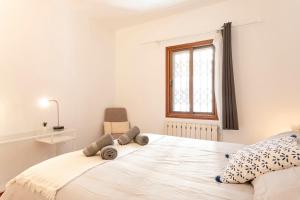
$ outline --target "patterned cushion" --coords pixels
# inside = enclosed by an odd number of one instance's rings
[[[267,140],[251,145],[247,146],[231,156],[228,164],[224,172],[223,176],[215,178],[216,180],[221,182],[228,183],[244,183],[250,181],[254,179],[260,175],[269,172],[287,168],[295,166],[300,166],[300,150],[297,144],[297,138],[289,136],[280,137]]]

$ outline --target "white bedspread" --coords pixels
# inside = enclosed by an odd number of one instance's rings
[[[17,184],[26,188],[32,192],[41,194],[45,199],[54,200],[57,191],[64,186],[70,181],[85,172],[89,169],[97,165],[104,163],[104,161],[98,157],[94,157],[88,158],[83,155],[81,151],[77,151],[72,153],[57,157],[32,167],[22,173],[8,183],[6,187],[10,187]]]
[[[160,136],[160,138],[148,145],[141,147],[131,147],[126,145],[125,149],[130,149],[113,161],[106,162],[96,166],[82,174],[76,178],[71,178],[67,184],[59,190],[56,196],[56,200],[118,200],[125,199],[136,200],[140,199],[151,200],[155,200],[159,199],[166,200],[223,200],[227,199],[238,200],[249,200],[253,198],[253,190],[251,185],[246,184],[236,185],[215,183],[214,177],[219,174],[227,161],[223,153],[233,152],[242,147],[241,145],[208,141],[205,141],[164,136]],[[6,200],[43,200],[46,198],[39,194],[35,194],[18,184],[13,184],[8,187],[3,197]],[[68,159],[67,154],[54,159]],[[61,168],[61,173],[68,171],[68,167]],[[87,165],[80,162],[72,165]],[[41,174],[45,173],[54,174],[48,171],[40,172]],[[55,177],[50,177],[51,180],[55,181]]]
[[[103,160],[100,156],[86,157],[82,152],[82,150],[62,155],[51,159],[36,165],[28,169],[10,181],[9,182],[6,187],[9,187],[15,184],[25,187],[33,193],[39,194],[45,199],[50,200],[54,200],[56,195],[57,191],[63,187],[72,180],[81,175],[88,170],[98,165],[108,162],[107,160]],[[126,146],[122,146],[115,142],[115,146],[117,147],[119,155],[117,156],[121,157],[138,149],[140,146],[134,143],[132,143]],[[162,136],[154,135],[150,137],[150,143],[161,137]]]

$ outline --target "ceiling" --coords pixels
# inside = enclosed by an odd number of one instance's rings
[[[112,28],[118,29],[124,27],[129,26],[140,23],[150,20],[174,14],[185,11],[189,9],[211,5],[226,0],[71,0],[73,8],[77,11],[84,12],[89,15],[96,18]]]

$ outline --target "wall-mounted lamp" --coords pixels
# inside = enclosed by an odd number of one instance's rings
[[[54,126],[53,129],[56,130],[63,130],[64,128],[64,126],[61,126],[60,123],[59,108],[59,102],[57,100],[53,99],[42,98],[41,100],[40,98],[39,105],[43,108],[47,108],[49,106],[50,102],[52,102],[56,104],[57,112],[57,126]]]

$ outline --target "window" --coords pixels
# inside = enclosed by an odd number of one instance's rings
[[[166,117],[188,118],[217,120],[218,119],[217,115],[214,90],[214,51],[213,40],[207,40],[198,42],[168,47],[166,49],[166,90]]]

